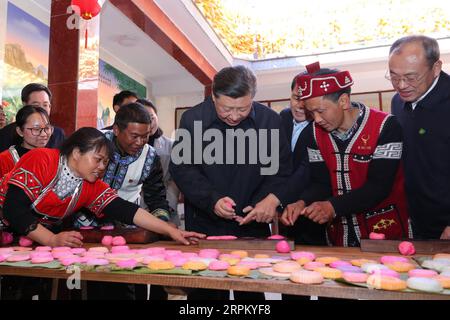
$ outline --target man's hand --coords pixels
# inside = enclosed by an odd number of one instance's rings
[[[219,199],[215,205],[214,208],[214,213],[220,217],[226,219],[230,220],[235,218],[236,214],[234,208],[232,208],[236,205],[234,201],[234,200],[228,197],[224,197],[220,199]]]
[[[450,240],[450,226],[447,226],[442,233],[440,239],[445,240]]]
[[[271,193],[271,194],[267,195],[264,199],[257,203],[253,209],[251,206],[246,207],[243,211],[245,213],[249,212],[239,224],[242,225],[246,224],[254,220],[260,223],[269,223],[276,217],[277,213],[276,209],[280,203],[279,199]]]
[[[68,232],[63,232],[56,234],[51,237],[49,245],[53,247],[59,247],[63,246],[74,247],[81,247],[83,244],[82,240],[83,238],[81,234],[81,233],[74,231],[66,231]]]
[[[319,201],[313,203],[307,207],[302,210],[301,214],[313,221],[320,224],[323,224],[333,220],[335,216],[335,211],[333,205],[328,201]]]
[[[305,202],[302,200],[300,200],[296,202],[288,205],[284,211],[280,219],[283,224],[287,226],[293,226],[295,222],[301,214],[305,207]]]

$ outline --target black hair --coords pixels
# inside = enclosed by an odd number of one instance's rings
[[[131,103],[121,107],[115,115],[114,124],[118,126],[120,130],[126,129],[129,123],[134,123],[149,124],[150,126],[152,119],[149,113],[142,104],[138,103]]]
[[[341,95],[346,94],[350,96],[351,92],[351,87],[348,87],[343,89],[336,92],[324,95],[323,98],[331,101],[336,103],[339,99]],[[320,75],[326,75],[340,72],[341,71],[337,69],[321,68],[321,69],[317,71],[312,74],[313,76]]]
[[[52,96],[51,92],[48,87],[42,84],[36,83],[28,83],[22,90],[21,95],[21,99],[24,104],[27,104],[31,94],[34,92],[44,91],[48,94],[50,102],[52,100]]]
[[[432,38],[422,35],[409,35],[411,36],[406,36],[399,39],[394,42],[391,46],[389,52],[389,56],[393,53],[395,54],[401,51],[401,47],[405,44],[413,43],[417,42],[421,44],[425,53],[425,57],[430,68],[432,67],[435,62],[439,60],[440,56],[440,52],[439,45],[436,39]]]
[[[130,97],[134,97],[138,100],[138,96],[135,92],[127,90],[124,90],[114,95],[113,100],[113,106],[117,105],[120,106],[123,104],[124,100]]]
[[[214,78],[212,86],[212,91],[215,97],[217,98],[221,95],[227,96],[235,99],[243,97],[250,94],[253,99],[256,93],[256,78],[251,70],[244,66],[240,65],[241,66],[229,67],[224,68],[217,73]]]
[[[102,132],[95,128],[89,127],[83,127],[74,132],[71,136],[67,138],[59,148],[61,154],[67,157],[72,154],[73,150],[77,147],[83,155],[84,154],[92,150],[98,151],[105,147],[106,149],[108,158],[112,159],[114,147],[112,143]]]
[[[156,115],[158,113],[157,110],[156,106],[150,101],[146,99],[141,98],[136,101],[136,102],[148,107],[151,107],[154,111]]]
[[[28,119],[32,114],[37,113],[41,114],[47,121],[50,124],[50,120],[47,111],[39,107],[38,107],[31,105],[27,105],[19,109],[19,110],[16,115],[16,127],[20,127],[23,132],[23,128]],[[23,141],[23,137],[22,137],[15,131],[14,135],[13,140],[14,145],[20,145]]]
[[[293,79],[291,83],[291,91],[293,91],[296,85],[296,81],[298,76],[297,74]]]

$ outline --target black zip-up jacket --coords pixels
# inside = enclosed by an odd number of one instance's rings
[[[174,156],[185,141],[179,136],[181,131],[177,131],[177,139],[173,147],[172,156],[169,170],[175,182],[185,196],[185,211],[186,229],[205,233],[209,235],[230,235],[254,237],[260,237],[269,235],[269,224],[253,222],[240,227],[236,221],[223,219],[214,213],[214,207],[217,201],[226,196],[232,198],[236,203],[235,212],[242,217],[246,215],[241,211],[248,205],[253,206],[272,192],[278,197],[286,178],[291,172],[291,164],[290,151],[284,131],[281,127],[281,120],[277,113],[263,105],[253,102],[252,109],[248,117],[234,127],[229,126],[218,118],[212,98],[207,98],[205,101],[185,112],[182,117],[179,128],[187,131],[191,138],[191,142],[184,145],[191,147],[190,163],[174,164]],[[261,175],[261,168],[266,167],[261,162],[257,152],[251,151],[253,147],[257,147],[255,143],[245,143],[246,164],[236,164],[237,148],[235,143],[233,164],[226,164],[226,160],[221,164],[216,163],[206,164],[204,160],[199,164],[195,164],[193,160],[200,157],[209,150],[210,141],[201,142],[194,153],[195,143],[194,121],[201,121],[200,133],[204,134],[207,129],[213,129],[221,133],[224,142],[226,129],[241,129],[249,133],[254,129],[259,133],[263,133],[260,129],[267,129],[269,138],[259,136],[257,145],[262,141],[267,141],[270,149],[270,129],[278,130],[279,138],[276,144],[279,151],[279,165],[278,172],[274,175]],[[223,147],[224,158],[231,155],[231,148]],[[258,161],[250,165],[248,159],[255,155]]]

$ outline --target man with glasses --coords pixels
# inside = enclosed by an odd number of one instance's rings
[[[21,98],[23,105],[32,105],[44,109],[50,117],[51,107],[51,101],[52,95],[48,87],[37,83],[30,83],[23,88],[21,94]],[[13,140],[16,126],[15,121],[0,130],[0,152],[4,151],[14,144]],[[64,140],[65,136],[63,129],[58,127],[53,127],[53,132],[48,143],[47,143],[46,147],[51,148],[58,148]]]
[[[450,239],[450,128],[449,124],[450,114],[450,78],[448,74],[442,71],[439,46],[436,40],[425,36],[414,35],[401,38],[394,42],[389,51],[389,70],[387,76],[397,93],[393,98],[391,108],[403,129],[404,141],[404,152],[403,156],[405,172],[405,187],[407,194],[410,214],[415,238],[422,239]]]

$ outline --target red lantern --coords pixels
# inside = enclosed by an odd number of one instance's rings
[[[99,14],[101,10],[101,5],[100,5],[98,0],[71,0],[71,4],[73,8],[75,6],[79,8],[80,12],[79,11],[80,17],[81,17],[86,20],[89,20],[93,18]],[[77,12],[76,8],[74,10]]]
[[[72,9],[77,13],[85,20],[89,20],[95,17],[100,13],[104,0],[72,0],[71,3]],[[88,36],[88,31],[86,27],[85,36],[85,48],[87,48]]]

